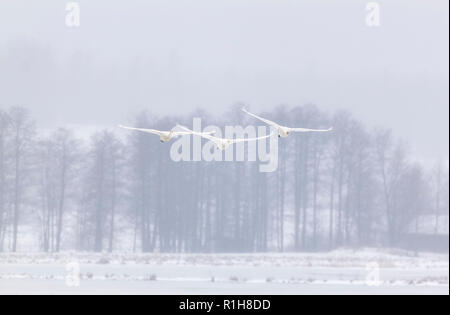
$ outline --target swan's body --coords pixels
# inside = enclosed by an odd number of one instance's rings
[[[182,131],[176,131],[172,130],[168,131],[162,131],[151,129],[135,128],[131,127],[127,127],[120,125],[118,127],[129,130],[139,131],[156,135],[160,137],[160,141],[163,143],[169,142],[170,141],[174,138],[181,136],[188,135],[190,135],[194,132]],[[210,135],[214,133],[214,132],[205,134],[206,135]]]
[[[230,139],[226,138],[219,138],[211,135],[207,133],[201,133],[195,132],[183,126],[177,126],[182,129],[191,134],[197,135],[209,140],[214,143],[215,143],[218,149],[223,151],[230,147],[232,145],[238,143],[246,142],[257,141],[269,138],[270,137],[274,135],[272,134],[266,136],[255,138]]]
[[[292,132],[328,132],[332,130],[333,130],[333,128],[325,129],[317,129],[297,128],[293,128],[282,126],[274,122],[264,118],[258,116],[249,112],[244,108],[243,107],[242,111],[255,118],[277,129],[279,137],[284,138],[288,137]]]

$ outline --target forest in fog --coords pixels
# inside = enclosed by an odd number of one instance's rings
[[[279,141],[279,169],[272,173],[259,173],[259,164],[254,162],[173,162],[170,158],[170,143],[162,144],[158,137],[144,133],[121,130],[114,126],[91,135],[90,139],[77,138],[73,130],[62,128],[47,133],[37,129],[32,113],[24,107],[0,108],[0,251],[20,251],[32,244],[35,251],[54,252],[70,250],[102,252],[110,251],[163,252],[266,252],[329,250],[344,246],[398,246],[406,235],[412,232],[422,216],[434,217],[431,228],[437,231],[440,217],[449,213],[449,179],[447,161],[436,160],[433,166],[416,163],[406,144],[388,130],[367,126],[345,111],[327,113],[312,105],[294,107],[281,106],[268,113],[259,113],[284,125],[311,128],[334,127],[333,133],[299,133]],[[261,125],[240,111],[241,106],[236,105],[223,115],[216,117],[200,110],[185,117],[155,117],[149,112],[137,113],[134,121],[117,122],[138,127],[169,130],[179,122],[192,127],[192,117],[202,117],[204,126]]]

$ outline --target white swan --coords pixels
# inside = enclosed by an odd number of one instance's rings
[[[225,150],[232,145],[238,143],[254,141],[258,141],[261,140],[266,139],[274,135],[273,133],[269,135],[261,137],[255,138],[230,139],[226,138],[219,138],[212,136],[207,133],[201,133],[195,132],[183,126],[180,125],[176,126],[182,129],[191,134],[200,136],[211,141],[216,144],[218,149],[223,151],[224,150]]]
[[[119,127],[124,129],[138,131],[144,132],[156,135],[160,137],[160,141],[163,143],[168,142],[174,138],[181,136],[194,134],[192,133],[194,132],[182,131],[174,131],[173,129],[169,131],[162,131],[151,129],[136,128],[119,125]],[[204,135],[210,135],[216,133],[214,132],[209,132],[211,133],[207,133]]]
[[[293,128],[282,126],[274,122],[267,119],[262,118],[256,115],[249,112],[244,108],[243,107],[242,111],[255,118],[262,121],[271,126],[274,127],[278,130],[279,136],[280,137],[285,138],[289,136],[292,132],[328,132],[333,130],[333,128],[325,129],[317,129],[297,128]]]

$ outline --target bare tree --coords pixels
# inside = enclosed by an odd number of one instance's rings
[[[0,111],[0,251],[4,250],[3,249],[7,223],[7,170],[11,167],[8,164],[7,148],[11,130],[10,129],[10,123],[8,114],[6,112]]]
[[[434,233],[438,235],[440,223],[440,215],[444,212],[442,208],[443,204],[442,200],[443,200],[442,196],[444,195],[446,190],[445,187],[446,186],[444,180],[445,177],[443,163],[441,159],[439,159],[434,167],[432,171],[431,177],[432,185],[434,196],[434,204],[435,222]],[[446,177],[448,178],[448,174]]]
[[[29,118],[29,114],[26,109],[19,107],[14,107],[10,109],[9,114],[12,131],[12,140],[11,144],[13,152],[13,176],[14,180],[13,187],[13,201],[12,199],[13,209],[12,222],[13,226],[12,247],[12,251],[16,253],[18,242],[19,223],[20,221],[24,195],[26,191],[26,181],[28,176],[30,176],[29,161],[31,155],[33,137],[35,131],[34,122]]]
[[[397,232],[398,218],[396,199],[399,189],[400,180],[408,168],[406,161],[406,154],[404,146],[400,143],[394,145],[392,136],[390,131],[379,131],[376,135],[375,144],[377,158],[377,162],[380,175],[383,194],[383,200],[386,216],[389,240],[391,245],[396,245],[398,236]]]
[[[75,165],[79,157],[78,142],[70,131],[65,129],[58,129],[48,139],[41,141],[39,146],[41,151],[39,155],[41,168],[41,176],[42,216],[41,215],[43,230],[43,250],[59,252],[61,247],[62,234],[64,227],[64,216],[67,206],[68,192],[73,184],[75,176]]]
[[[89,158],[86,166],[86,172],[84,180],[84,198],[82,198],[83,207],[85,211],[83,223],[85,228],[81,232],[89,236],[85,241],[84,246],[92,247],[94,251],[99,252],[103,251],[106,239],[108,245],[106,248],[110,251],[114,249],[115,222],[118,200],[118,181],[120,169],[119,169],[122,151],[122,145],[112,132],[107,131],[103,131],[93,135]]]

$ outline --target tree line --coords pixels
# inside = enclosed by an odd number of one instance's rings
[[[285,125],[313,128],[333,126],[335,131],[325,134],[297,134],[279,141],[279,169],[273,173],[260,173],[256,162],[174,162],[169,159],[170,144],[161,144],[158,137],[138,132],[127,132],[113,128],[97,132],[89,139],[77,138],[72,130],[61,128],[48,132],[39,130],[27,109],[18,106],[0,111],[0,251],[18,251],[33,243],[38,251],[55,252],[66,250],[93,251],[98,252],[120,250],[150,252],[230,252],[301,251],[329,250],[343,246],[399,246],[406,235],[418,227],[420,218],[426,216],[435,218],[432,228],[437,234],[441,216],[449,213],[449,178],[447,166],[437,159],[434,167],[426,167],[414,161],[405,143],[395,138],[390,130],[367,127],[346,111],[327,113],[312,105],[292,107],[280,106],[265,115]],[[131,123],[136,127],[168,130],[179,122],[190,126],[193,117],[202,117],[204,125],[253,125],[258,123],[240,112],[240,106],[236,105],[219,118],[200,110],[185,117],[156,117],[147,112],[139,113]]]

